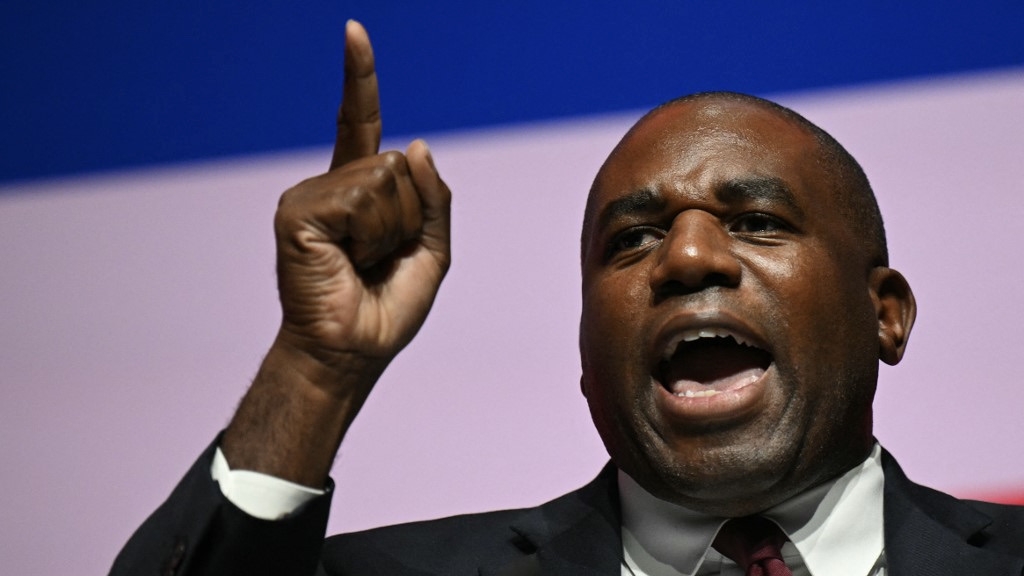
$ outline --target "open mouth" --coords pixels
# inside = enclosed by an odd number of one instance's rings
[[[758,380],[772,364],[772,356],[766,351],[726,331],[705,328],[678,335],[670,341],[655,369],[654,376],[666,390],[677,396],[690,398],[705,397],[742,388]]]

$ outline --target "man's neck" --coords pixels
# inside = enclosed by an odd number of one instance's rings
[[[884,543],[882,511],[883,476],[880,459],[881,449],[877,444],[866,460],[833,481],[817,486],[765,511],[762,515],[777,523],[792,541],[787,546],[799,564],[817,575],[847,575],[866,576],[881,553]],[[704,562],[729,562],[708,547],[725,518],[702,514],[656,498],[620,470],[619,479],[623,523],[622,530],[624,553],[627,563],[635,574],[697,574]]]

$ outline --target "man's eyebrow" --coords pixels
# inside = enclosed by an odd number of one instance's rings
[[[597,229],[603,229],[612,221],[619,218],[639,214],[650,214],[659,212],[666,206],[666,199],[655,190],[644,188],[630,193],[607,204],[601,211],[597,220]]]
[[[796,197],[786,182],[781,179],[772,177],[747,177],[730,180],[719,186],[715,193],[716,199],[726,204],[732,204],[747,201],[782,204],[799,215],[803,216],[803,211],[797,202]]]

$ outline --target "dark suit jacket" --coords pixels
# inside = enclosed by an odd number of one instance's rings
[[[227,501],[209,475],[212,446],[189,472],[169,498],[137,531],[116,559],[111,576],[151,574],[227,575],[417,575],[478,575],[482,576],[571,575],[619,576],[621,558],[620,523],[615,469],[608,465],[594,481],[580,489],[535,508],[468,515],[382,528],[323,539],[329,505],[329,495],[312,502],[300,515],[278,523],[253,519]],[[1024,508],[963,500],[911,483],[888,453],[884,453],[885,490],[884,495],[885,543],[889,576],[925,575],[930,576],[1019,576],[1024,574]]]

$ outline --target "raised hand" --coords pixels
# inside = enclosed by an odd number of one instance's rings
[[[282,323],[278,336],[221,443],[231,467],[261,471],[309,485],[322,483],[342,436],[388,362],[411,340],[425,319],[450,261],[449,234],[450,191],[438,175],[425,142],[414,140],[404,155],[398,152],[378,153],[381,131],[378,89],[371,45],[363,26],[351,20],[346,27],[345,76],[343,100],[337,119],[337,136],[330,171],[294,186],[282,196],[275,219]]]
[[[343,102],[338,115],[337,139],[330,171],[301,183],[283,195],[276,218],[279,286],[283,311],[282,338],[328,365],[342,364],[351,371],[350,362],[388,360],[411,339],[425,318],[449,262],[449,191],[435,170],[425,142],[413,141],[405,155],[395,152],[378,154],[381,131],[377,82],[372,51],[364,29],[353,21],[347,25],[346,75]]]

